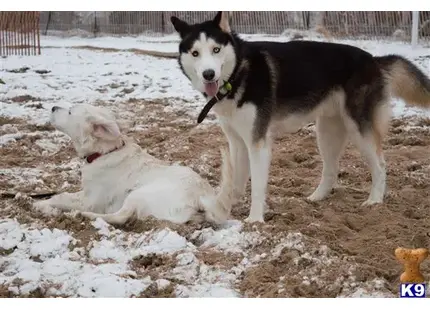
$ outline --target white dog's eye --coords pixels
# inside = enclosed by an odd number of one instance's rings
[[[192,54],[193,57],[198,57],[199,56],[199,52],[195,51],[193,51]]]
[[[71,109],[69,109],[68,114],[71,115]]]
[[[213,52],[217,54],[218,53],[220,52],[220,48],[218,47],[214,47],[213,50]]]

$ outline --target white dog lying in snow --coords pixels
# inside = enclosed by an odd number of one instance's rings
[[[55,128],[69,135],[78,154],[85,162],[81,170],[82,180],[82,191],[75,193],[64,193],[56,195],[47,200],[38,201],[33,205],[41,211],[54,208],[70,211],[77,210],[83,215],[92,219],[99,217],[111,224],[122,224],[132,217],[140,219],[149,216],[177,223],[206,220],[215,223],[221,223],[228,218],[231,208],[230,194],[231,182],[231,166],[229,157],[226,151],[222,151],[222,171],[220,191],[217,195],[210,184],[189,167],[169,165],[153,157],[120,133],[120,129],[114,115],[107,109],[90,105],[80,104],[68,109],[57,107],[52,108],[51,122]]]

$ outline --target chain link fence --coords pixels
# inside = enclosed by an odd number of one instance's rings
[[[315,31],[326,36],[341,39],[376,39],[410,41],[412,29],[412,11],[378,11],[374,12],[364,11],[349,12],[345,11],[316,12],[310,11],[236,11],[231,13],[233,27],[238,33],[247,34],[259,34],[280,35],[294,31]],[[60,34],[103,35],[125,35],[130,36],[139,35],[160,36],[175,33],[170,21],[170,16],[175,15],[190,22],[200,22],[214,17],[215,12],[199,11],[188,12],[178,11],[98,11],[89,12],[75,11],[49,12],[45,11],[41,13],[40,25],[42,34]],[[418,35],[420,41],[430,41],[430,11],[419,12]]]

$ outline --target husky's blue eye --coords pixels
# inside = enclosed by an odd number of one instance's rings
[[[220,48],[219,47],[215,47],[214,49],[213,47],[213,52],[215,53],[219,53],[220,52]]]
[[[194,57],[198,57],[199,53],[197,51],[193,51],[195,52],[192,52],[192,56]]]

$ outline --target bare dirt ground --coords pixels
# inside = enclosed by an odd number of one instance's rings
[[[341,161],[339,186],[326,201],[311,204],[304,199],[318,184],[322,166],[316,143],[315,134],[311,126],[296,133],[279,137],[275,140],[268,193],[268,204],[270,208],[264,224],[245,225],[247,231],[258,231],[267,237],[263,243],[252,250],[254,254],[273,252],[276,244],[289,232],[299,232],[306,236],[305,245],[298,244],[294,250],[279,248],[276,255],[262,255],[259,263],[245,271],[236,286],[245,297],[333,297],[339,295],[349,278],[353,282],[367,282],[377,278],[385,279],[384,288],[398,295],[398,279],[403,268],[394,258],[395,247],[430,247],[430,121],[418,119],[392,120],[392,126],[384,144],[387,164],[387,196],[384,204],[370,207],[360,207],[361,203],[367,198],[370,186],[370,174],[365,163],[355,148],[349,145]],[[191,121],[178,121],[179,116],[164,110],[166,103],[162,101],[143,102],[138,100],[132,100],[123,103],[133,115],[134,127],[129,133],[143,147],[158,158],[190,166],[217,187],[219,178],[220,158],[219,150],[227,141],[217,125],[197,126]],[[71,172],[75,168],[67,164],[76,158],[72,146],[66,141],[58,141],[59,149],[50,156],[36,143],[54,131],[50,126],[33,126],[22,119],[0,118],[0,125],[12,124],[25,134],[21,138],[0,148],[1,168],[24,168],[46,167],[47,171],[33,177],[36,181],[17,184],[6,175],[1,175],[0,190],[9,193],[21,192],[26,193],[58,191],[65,180],[69,183],[68,192],[79,189],[79,177]],[[50,228],[66,229],[75,232],[83,244],[94,234],[93,227],[85,220],[62,216],[48,219],[30,209],[26,200],[14,199],[7,195],[0,199],[0,210],[4,217],[15,217],[22,223],[39,222]],[[225,255],[211,251],[201,254],[203,261],[209,265],[237,263],[243,257],[231,255],[227,261]],[[148,219],[148,221],[129,223],[119,228],[128,231],[141,232],[157,226],[167,226],[172,225]],[[249,210],[249,185],[243,202],[233,207],[233,218],[242,220],[247,217]],[[138,270],[140,265],[168,268],[168,258],[152,258],[135,262]],[[174,297],[172,286],[161,291],[147,289],[141,297]],[[191,239],[194,227],[175,227],[186,239]],[[428,259],[421,267],[426,276],[430,275],[430,264]],[[309,257],[301,255],[303,246],[314,250]],[[10,292],[0,287],[0,296],[10,296]]]

